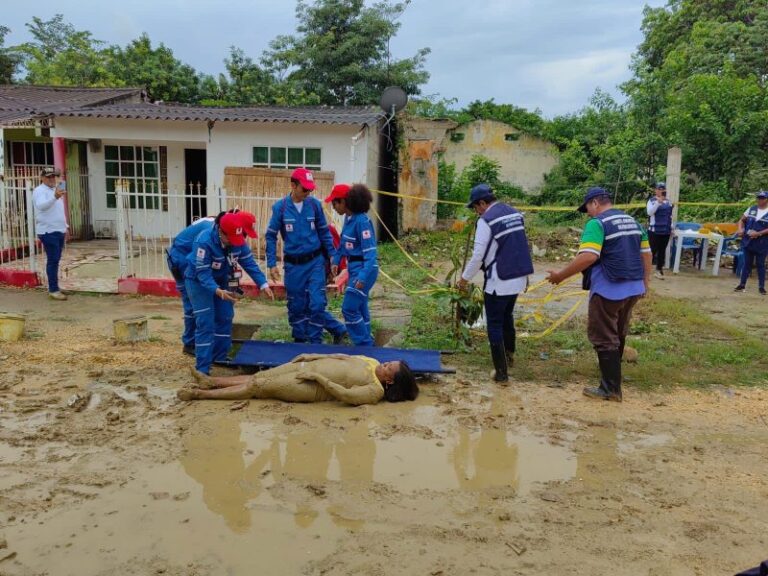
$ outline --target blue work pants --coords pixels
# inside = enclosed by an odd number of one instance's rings
[[[766,267],[766,254],[754,252],[747,246],[743,251],[744,263],[741,274],[740,285],[745,285],[755,265],[757,269],[758,283],[760,289],[765,289]]]
[[[376,280],[377,274],[360,288],[355,287],[363,267],[363,263],[349,262],[349,279],[342,305],[342,312],[350,339],[355,346],[374,346],[374,340],[371,333],[371,324],[369,308],[369,292]]]
[[[46,254],[46,271],[48,286],[48,293],[54,293],[60,291],[58,280],[59,265],[65,243],[65,234],[62,232],[51,232],[38,235]]]
[[[491,344],[499,344],[503,342],[507,353],[514,353],[516,346],[516,335],[514,323],[514,309],[518,295],[517,294],[507,295],[500,295],[484,293],[484,301],[488,339]]]
[[[217,297],[201,286],[196,280],[186,279],[186,290],[191,304],[195,322],[195,347],[196,369],[202,373],[209,374],[212,362],[226,359],[232,340],[232,324],[234,316],[234,304]]]
[[[286,290],[288,318],[294,340],[312,343],[322,343],[323,330],[326,323],[326,278],[325,261],[323,257],[319,255],[309,262],[301,264],[285,263],[285,270],[284,285]]]

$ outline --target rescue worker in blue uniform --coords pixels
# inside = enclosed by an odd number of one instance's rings
[[[288,320],[291,326],[294,342],[321,343],[323,329],[326,322],[326,257],[333,257],[335,253],[331,235],[320,201],[309,195],[316,188],[312,172],[304,168],[296,168],[291,175],[291,193],[274,204],[270,221],[265,235],[266,243],[267,264],[272,281],[278,282],[280,278],[277,262],[277,238],[278,232],[283,240],[284,280],[287,297]]]
[[[648,290],[652,270],[651,255],[647,234],[634,218],[612,206],[610,196],[604,188],[594,187],[588,190],[578,211],[587,213],[592,217],[585,226],[577,256],[564,268],[558,271],[550,270],[547,279],[553,284],[558,284],[579,272],[583,273],[583,289],[590,289],[587,332],[589,340],[597,353],[601,375],[600,387],[587,387],[583,392],[587,397],[621,402],[623,398],[621,364],[624,347],[630,324],[632,310],[636,303]]]
[[[176,288],[180,295],[183,309],[184,329],[182,336],[183,352],[194,357],[195,343],[195,322],[191,303],[185,285],[185,273],[187,265],[187,259],[191,251],[195,238],[204,231],[208,231],[214,227],[215,217],[205,217],[197,220],[191,225],[182,230],[174,239],[170,248],[166,250],[166,259],[168,267],[175,281]]]
[[[472,256],[456,286],[463,291],[481,268],[484,273],[483,293],[488,336],[494,368],[493,379],[500,383],[508,383],[508,367],[513,365],[516,346],[516,335],[514,323],[514,308],[519,294],[526,290],[529,276],[534,272],[522,214],[507,204],[497,201],[490,186],[486,184],[479,184],[472,188],[467,206],[475,211],[478,217]]]
[[[739,285],[734,289],[737,293],[745,290],[747,281],[754,265],[757,269],[759,291],[761,295],[766,295],[765,281],[766,273],[766,256],[768,256],[768,191],[761,191],[756,194],[757,203],[746,210],[738,224],[738,233],[742,238],[742,245],[744,257],[744,263]]]
[[[195,368],[207,375],[213,362],[225,359],[231,345],[231,334],[234,306],[241,296],[240,281],[243,269],[251,278],[271,299],[275,298],[246,241],[247,222],[241,213],[226,213],[219,215],[211,228],[200,233],[194,240],[185,271],[186,290],[192,305],[195,322]]]
[[[378,276],[378,265],[376,239],[373,225],[367,214],[373,200],[370,190],[363,184],[355,184],[346,192],[337,192],[336,198],[344,201],[346,218],[341,234],[339,250],[332,261],[332,275],[337,276],[341,258],[346,256],[349,278],[342,305],[342,312],[351,342],[357,346],[374,346],[374,340],[372,334],[369,307],[369,293]]]
[[[656,271],[654,275],[657,279],[664,280],[663,270],[666,265],[666,251],[672,232],[672,222],[673,204],[666,198],[666,186],[664,182],[660,182],[655,185],[654,194],[648,201],[646,209],[649,218],[648,237],[652,255],[652,263],[656,265]]]

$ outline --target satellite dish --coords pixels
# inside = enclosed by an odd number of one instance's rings
[[[407,95],[402,88],[395,86],[391,86],[386,88],[382,94],[380,101],[380,107],[387,113],[391,113],[400,111],[406,106],[408,99]]]

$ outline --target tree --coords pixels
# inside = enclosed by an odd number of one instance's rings
[[[5,39],[6,35],[12,31],[4,26],[0,26],[0,83],[8,84],[13,81],[13,77],[20,62],[19,56],[12,51],[4,47]]]
[[[11,49],[18,55],[26,73],[25,81],[32,84],[43,84],[73,86],[100,86],[115,85],[119,80],[110,75],[107,69],[107,58],[101,47],[104,43],[93,38],[89,31],[78,31],[70,24],[64,22],[63,15],[57,14],[50,20],[44,21],[36,17],[27,26],[34,39]]]
[[[418,94],[420,86],[430,78],[423,66],[430,49],[423,48],[410,58],[399,60],[390,60],[389,43],[399,28],[398,18],[402,15],[410,1],[395,3],[385,0],[366,8],[364,0],[315,0],[310,4],[301,0],[297,3],[296,14],[298,22],[297,35],[279,36],[272,41],[263,61],[276,78],[306,94],[315,93],[322,104],[337,105],[366,104],[376,103],[385,87],[399,84],[408,94]]]
[[[179,61],[174,57],[171,49],[161,43],[154,49],[150,39],[146,33],[131,42],[124,48],[117,46],[111,46],[105,51],[106,69],[111,78],[118,79],[119,85],[145,87],[150,99],[171,102],[196,103],[200,96],[200,77],[192,67]]]
[[[764,165],[768,158],[763,146],[768,136],[768,104],[765,93],[754,76],[744,79],[731,75],[701,74],[695,76],[681,89],[673,95],[665,122],[672,139],[680,143],[687,168],[707,181],[713,182],[723,179],[727,184],[734,199],[739,199],[742,182],[751,169]]]

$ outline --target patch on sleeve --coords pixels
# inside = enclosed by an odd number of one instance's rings
[[[363,230],[362,233],[362,238],[365,239],[370,239],[371,237],[371,231],[369,230]]]
[[[353,249],[354,247],[354,243],[352,242],[345,242],[345,248],[348,249]]]
[[[204,248],[198,248],[197,251],[196,256],[197,254],[197,258],[204,258],[206,254],[206,252]]]

